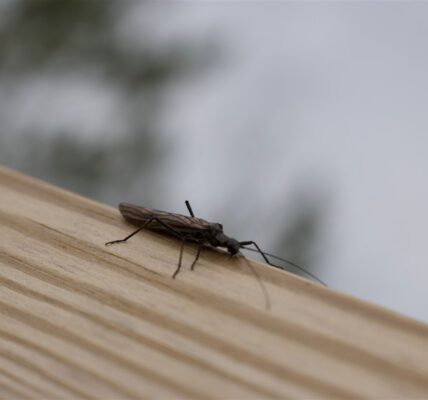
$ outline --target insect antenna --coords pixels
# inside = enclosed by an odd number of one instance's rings
[[[284,262],[298,269],[306,274],[323,285],[327,287],[327,284],[317,277],[316,276],[297,264],[285,259],[263,251],[265,255],[277,260]],[[255,252],[260,253],[258,250],[243,246],[241,246],[241,248],[247,250]],[[274,264],[271,265],[282,269],[282,267]]]
[[[245,261],[253,273],[257,280],[261,288],[264,295],[265,301],[265,305],[266,309],[270,309],[271,303],[269,294],[260,276],[254,267],[245,256],[241,253],[238,254],[245,260]]]

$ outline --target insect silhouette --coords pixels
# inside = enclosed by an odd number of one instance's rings
[[[268,256],[287,263],[301,270],[325,286],[325,283],[298,265],[289,261],[270,254],[261,250],[257,243],[253,241],[239,241],[226,235],[223,231],[223,226],[219,223],[212,223],[200,218],[196,218],[190,204],[186,199],[185,203],[190,215],[190,216],[167,212],[135,205],[128,203],[119,203],[119,211],[127,222],[139,227],[135,231],[122,239],[111,241],[104,244],[108,246],[113,244],[125,242],[133,236],[146,228],[165,232],[176,237],[181,240],[181,245],[178,264],[171,278],[175,278],[181,268],[183,255],[184,246],[186,242],[192,242],[198,244],[196,255],[189,269],[193,270],[198,260],[203,247],[207,246],[226,248],[231,256],[239,255],[246,259],[240,252],[240,249],[248,250],[258,252],[269,265],[279,268],[281,267],[270,262]],[[264,294],[266,306],[269,309],[270,301],[268,293],[259,275],[251,263],[247,262],[248,265],[257,279]],[[246,247],[253,245],[255,248]]]

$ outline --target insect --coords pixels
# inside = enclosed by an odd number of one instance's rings
[[[190,204],[186,199],[185,203],[190,215],[188,216],[152,209],[135,205],[128,203],[119,203],[119,210],[126,221],[138,227],[138,229],[122,239],[111,241],[104,244],[108,246],[113,244],[125,242],[145,228],[166,232],[176,237],[181,240],[181,245],[178,264],[171,278],[175,278],[181,268],[184,246],[186,242],[192,242],[198,244],[196,255],[189,269],[193,270],[198,260],[203,247],[209,245],[215,247],[219,247],[226,248],[231,256],[238,255],[244,256],[239,251],[243,249],[258,252],[269,265],[279,268],[280,267],[270,262],[268,256],[287,263],[303,271],[324,285],[325,283],[301,267],[296,264],[263,251],[261,249],[255,241],[239,241],[226,235],[223,231],[223,226],[219,223],[212,223],[200,218],[196,218]],[[248,262],[247,262],[257,279],[263,291],[265,297],[266,307],[269,308],[270,301],[267,291],[254,267]],[[246,247],[253,245],[255,248]]]

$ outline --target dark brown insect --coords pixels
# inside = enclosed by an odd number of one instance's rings
[[[181,268],[184,245],[186,241],[193,242],[198,244],[197,252],[195,258],[192,263],[190,269],[193,270],[202,250],[204,246],[222,247],[227,249],[231,256],[238,254],[242,256],[239,249],[244,249],[258,252],[269,265],[279,268],[282,268],[269,261],[268,256],[285,262],[303,271],[321,283],[325,285],[323,282],[298,265],[265,252],[260,249],[256,242],[252,241],[239,241],[229,237],[224,233],[222,224],[218,223],[212,223],[200,218],[195,217],[189,202],[186,200],[185,204],[191,216],[187,216],[143,207],[127,203],[119,203],[119,209],[123,217],[130,223],[139,228],[123,239],[107,242],[106,245],[124,242],[145,228],[166,232],[176,237],[182,241],[178,264],[171,278],[175,278]],[[253,266],[247,262],[257,279],[265,295],[266,307],[269,307],[270,302],[268,294],[259,276]],[[250,245],[254,245],[255,249],[249,248]]]

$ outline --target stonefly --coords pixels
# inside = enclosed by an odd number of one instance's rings
[[[192,242],[198,244],[196,255],[189,269],[193,270],[199,258],[201,251],[204,246],[209,246],[226,248],[231,256],[239,255],[245,258],[239,250],[243,249],[258,252],[269,265],[279,268],[281,267],[270,262],[268,256],[289,264],[305,273],[325,286],[325,283],[315,276],[298,265],[290,261],[278,257],[261,250],[255,241],[239,241],[229,237],[224,233],[222,224],[218,223],[212,223],[200,218],[195,217],[189,202],[186,199],[185,203],[190,215],[189,216],[152,209],[128,203],[119,203],[119,210],[126,221],[138,227],[134,232],[122,239],[112,241],[105,243],[106,246],[118,243],[125,242],[142,230],[146,228],[165,232],[178,238],[182,241],[181,245],[179,258],[177,267],[171,278],[175,278],[181,268],[184,246],[186,242]],[[269,295],[258,274],[251,264],[247,262],[257,279],[263,291],[265,298],[266,307],[269,308],[270,304]],[[254,245],[255,249],[246,246]]]

